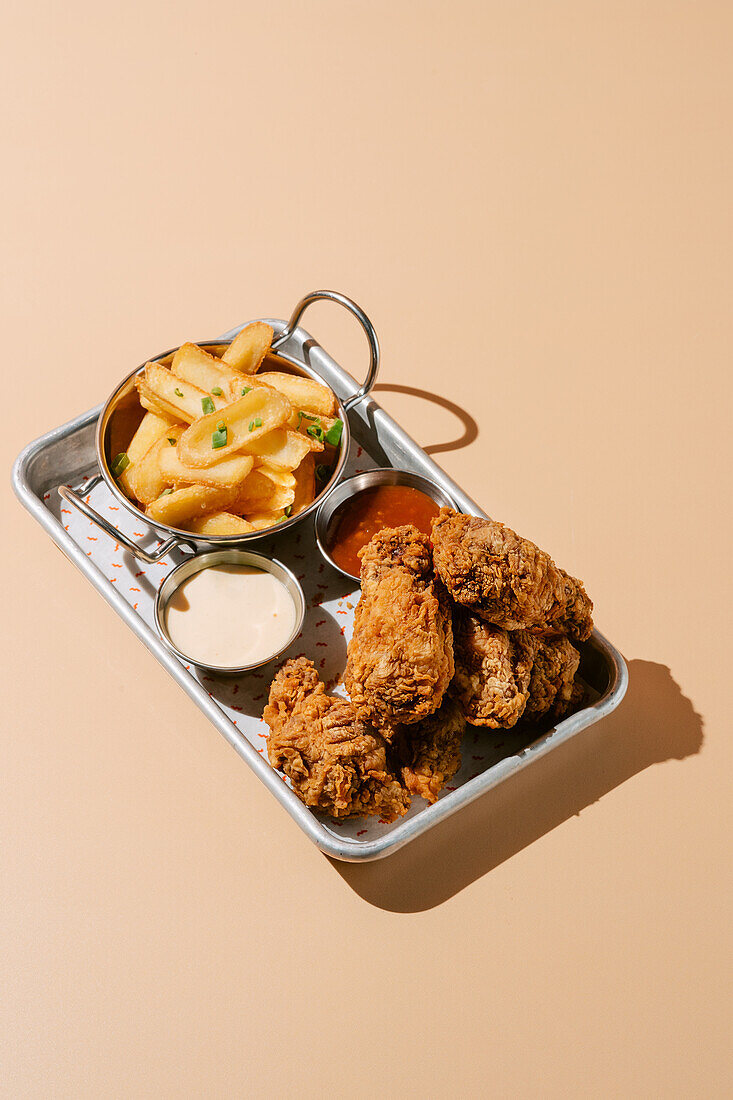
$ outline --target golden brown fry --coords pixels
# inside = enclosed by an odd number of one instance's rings
[[[247,534],[255,530],[254,526],[243,518],[228,512],[222,511],[189,520],[185,528],[194,533],[211,536],[231,536]]]
[[[246,449],[248,445],[283,425],[289,416],[291,406],[285,397],[266,386],[252,388],[249,393],[220,410],[200,418],[184,432],[179,442],[179,455],[186,464],[198,467],[210,466],[226,456]],[[213,434],[221,424],[226,428],[227,442],[220,448],[213,448]]]
[[[283,511],[262,511],[264,512],[250,513],[244,517],[252,526],[256,530],[264,530],[274,526],[282,522],[286,517]]]
[[[252,456],[235,454],[227,457],[207,467],[191,467],[182,461],[175,446],[164,445],[158,454],[160,472],[168,479],[167,484],[200,484],[216,488],[234,488],[243,483],[252,470],[254,463]]]
[[[174,376],[169,370],[158,363],[148,363],[135,383],[145,408],[149,407],[142,398],[154,406],[153,411],[158,408],[179,421],[190,423],[204,415],[204,405],[208,398],[217,410],[227,404],[228,397],[220,397],[209,394],[201,388]]]
[[[311,412],[301,408],[294,408],[293,412],[288,422],[288,427],[302,434],[307,434],[308,428],[314,426],[322,428],[324,433],[331,429],[336,422],[336,418]],[[308,436],[309,442],[317,444],[312,449],[322,449],[323,445],[316,442],[312,436]]]
[[[263,462],[257,468],[259,473],[267,478],[277,486],[289,490],[295,490],[296,482],[294,474],[290,471],[271,466],[268,462]]]
[[[258,464],[265,460],[270,466],[288,470],[295,470],[312,449],[323,449],[322,444],[317,444],[314,440],[305,438],[300,433],[284,428],[278,428],[252,443],[247,444],[242,453],[252,454]],[[316,443],[316,447],[311,446]]]
[[[222,361],[243,374],[254,374],[258,369],[271,345],[274,334],[272,327],[263,322],[255,322],[246,326],[242,329],[222,355]]]
[[[214,392],[217,388],[222,390],[220,397],[228,397],[232,388],[237,385],[241,388],[241,375],[233,368],[228,366],[215,356],[192,343],[185,343],[176,352],[172,360],[170,370],[173,375],[194,385],[213,396],[217,396]]]
[[[296,484],[292,509],[292,514],[298,514],[311,504],[315,497],[315,459],[312,453],[308,453],[294,472]]]
[[[215,511],[226,509],[234,498],[237,490],[227,489],[216,489],[200,485],[191,485],[164,494],[147,506],[146,513],[153,521],[177,528],[184,528],[187,523]]]
[[[255,513],[280,511],[292,505],[295,494],[295,480],[291,474],[292,484],[278,482],[271,476],[275,471],[268,472],[263,468],[256,468],[245,480],[239,488],[237,495],[231,506],[233,512],[248,516],[251,511]]]
[[[130,463],[117,479],[118,483],[128,497],[134,496],[131,480],[132,471],[136,463],[140,461],[146,453],[160,438],[164,437],[174,422],[170,417],[163,417],[151,412],[146,412],[141,421],[126,451]]]
[[[280,372],[264,372],[257,377],[259,381],[277,390],[286,396],[296,410],[303,410],[312,414],[327,417],[332,416],[336,410],[337,404],[335,396],[328,387],[309,378],[299,375]]]
[[[166,476],[161,467],[160,455],[163,449],[169,451],[173,449],[169,443],[167,436],[157,440],[148,450],[142,458],[131,467],[130,483],[134,496],[139,503],[147,505],[158,499],[163,490],[173,485],[174,479]],[[173,433],[179,430],[177,425],[168,429],[171,433],[170,438],[175,438]]]

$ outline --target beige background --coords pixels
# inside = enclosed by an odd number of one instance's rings
[[[3,738],[0,1075],[3,1095],[38,1097],[425,1096],[722,1097],[730,1091],[730,557],[733,13],[728,3],[324,3],[92,4],[13,3],[2,26],[3,274]],[[263,314],[285,317],[300,294],[319,285],[347,291],[371,313],[383,343],[383,382],[447,396],[476,420],[478,437],[436,457],[492,513],[549,548],[560,563],[587,581],[600,627],[630,659],[630,696],[616,715],[386,862],[354,868],[323,858],[126,628],[10,496],[6,475],[22,444],[102,400],[121,375],[153,352]],[[419,397],[388,390],[381,400],[424,445],[456,441],[464,427],[449,411]],[[324,307],[308,326],[356,374],[366,363],[358,333]]]

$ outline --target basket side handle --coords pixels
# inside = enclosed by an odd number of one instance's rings
[[[359,390],[343,403],[346,412],[370,393],[376,381],[379,369],[380,351],[377,336],[373,326],[367,315],[353,300],[338,292],[326,290],[318,290],[305,295],[298,303],[292,313],[283,332],[279,334],[271,345],[275,349],[287,341],[296,329],[305,310],[314,302],[320,300],[333,301],[347,309],[359,322],[367,338],[370,354],[370,363],[366,378]]]
[[[138,559],[148,564],[153,564],[159,561],[172,549],[183,544],[182,540],[172,537],[166,541],[154,552],[149,552],[131,540],[90,507],[82,497],[72,489],[65,485],[59,485],[58,492],[63,499],[81,512],[84,516],[101,529],[114,540],[122,545]]]

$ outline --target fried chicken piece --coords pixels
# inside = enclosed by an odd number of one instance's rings
[[[555,639],[536,639],[536,651],[529,686],[529,697],[524,715],[533,722],[549,712],[553,717],[561,718],[579,701],[575,677],[580,660],[580,653],[565,636]]]
[[[400,727],[396,737],[397,752],[403,762],[402,779],[410,793],[424,798],[430,803],[434,803],[443,787],[457,772],[461,763],[461,744],[466,722],[458,705],[450,696],[446,696],[439,710],[427,718],[413,725]]]
[[[384,528],[360,551],[362,595],[355,611],[353,636],[349,644],[344,683],[358,716],[378,727],[411,724],[436,712],[454,672],[451,614],[446,592],[433,573],[429,538],[410,524],[396,528]]]
[[[378,815],[389,822],[405,814],[410,804],[410,797],[388,765],[386,743],[382,736],[357,718],[349,700],[328,696],[312,662],[303,657],[287,661],[274,678],[263,717],[270,730],[267,741],[270,764],[284,772],[302,802],[335,818],[360,815]]]
[[[554,632],[566,634],[576,640],[587,640],[592,630],[592,603],[580,582],[557,567],[548,554],[504,525],[495,521],[457,513],[443,507],[432,526],[435,568],[453,599],[488,622],[508,630],[525,629],[533,633]]]
[[[508,632],[487,622],[457,606],[454,616],[455,675],[450,689],[467,720],[474,725],[496,728],[512,728],[522,716],[530,696],[530,680],[536,648],[536,640],[524,630]]]

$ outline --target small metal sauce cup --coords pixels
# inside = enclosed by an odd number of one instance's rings
[[[332,567],[342,574],[358,582],[360,578],[358,574],[349,573],[338,565],[333,559],[328,549],[328,539],[333,521],[340,507],[349,500],[366,490],[385,485],[401,485],[417,489],[434,500],[439,507],[445,506],[458,510],[455,502],[446,491],[434,482],[420,475],[391,468],[378,468],[361,473],[341,482],[321,504],[316,514],[315,523],[315,538],[321,554]]]
[[[223,676],[236,676],[268,664],[280,656],[293,642],[302,628],[305,616],[306,606],[304,594],[301,585],[291,571],[278,561],[250,551],[234,549],[227,549],[195,554],[180,564],[169,573],[158,590],[154,606],[155,625],[164,643],[170,651],[183,661],[196,667]],[[172,641],[167,629],[166,610],[169,600],[182,583],[199,571],[219,564],[231,564],[252,567],[270,573],[283,583],[294,603],[296,621],[290,636],[285,644],[277,651],[258,661],[242,666],[225,667],[209,665],[179,650]],[[242,630],[247,630],[247,623],[242,622]]]

